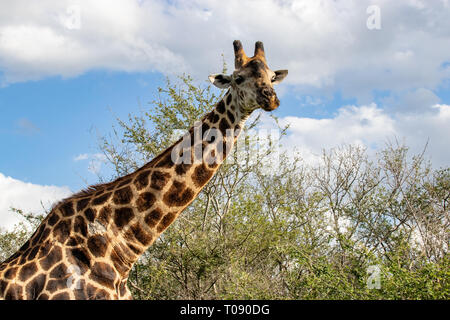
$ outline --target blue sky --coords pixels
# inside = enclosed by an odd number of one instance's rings
[[[289,75],[277,89],[282,106],[274,112],[283,122],[292,125],[285,144],[299,148],[305,159],[310,159],[323,148],[332,148],[345,143],[362,144],[376,152],[388,138],[402,138],[413,152],[419,152],[429,140],[427,155],[437,167],[449,165],[450,155],[447,139],[450,133],[450,5],[448,1],[401,0],[397,1],[312,1],[303,0],[243,2],[239,1],[120,1],[46,0],[35,3],[19,0],[12,3],[0,2],[0,145],[2,149],[0,160],[0,226],[9,227],[18,220],[11,217],[7,209],[12,205],[36,212],[42,211],[41,201],[48,207],[56,200],[98,181],[97,175],[92,172],[92,165],[101,164],[97,136],[110,134],[117,117],[125,119],[129,113],[136,114],[146,109],[167,76],[173,78],[185,71],[201,84],[211,74],[222,70],[222,53],[229,68],[233,65],[232,40],[241,39],[248,54],[252,53],[255,40],[264,41],[269,66],[273,69],[289,69]],[[378,18],[368,9],[372,4],[380,10]],[[107,178],[110,174],[102,165],[101,174]],[[370,27],[369,20],[380,24]]]
[[[163,84],[164,77],[158,73],[133,74],[118,72],[93,71],[74,78],[53,77],[46,79],[12,84],[0,89],[0,107],[2,111],[0,143],[8,151],[0,160],[0,165],[3,173],[23,181],[46,185],[66,185],[75,191],[86,186],[84,180],[95,183],[96,176],[87,171],[86,161],[74,161],[78,155],[98,153],[98,136],[110,133],[117,117],[125,119],[129,113],[139,112],[139,105],[144,108],[154,97],[155,87]]]

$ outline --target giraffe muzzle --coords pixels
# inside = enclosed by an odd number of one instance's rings
[[[257,102],[263,110],[268,111],[272,111],[279,107],[280,102],[274,90],[271,88],[264,87],[259,89],[258,92]]]

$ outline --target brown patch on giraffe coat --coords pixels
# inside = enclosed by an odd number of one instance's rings
[[[74,226],[74,230],[75,232],[80,234],[84,237],[86,237],[88,232],[87,225],[85,219],[81,216],[77,216],[75,220]]]
[[[34,259],[35,259],[36,256],[39,251],[39,246],[34,246],[36,247],[32,248],[27,256],[27,260],[30,261]],[[48,229],[47,227],[46,231]]]
[[[88,298],[86,293],[85,290],[81,289],[75,289],[74,291],[75,299],[78,300],[87,300]],[[81,288],[85,287],[84,286],[84,281],[83,279],[83,284],[80,285]]]
[[[230,151],[231,151],[231,145],[230,147],[224,139],[222,149],[223,156],[222,154],[222,159],[225,159]]]
[[[17,267],[11,267],[4,272],[4,277],[7,279],[12,279],[16,276],[18,269]]]
[[[107,248],[107,243],[106,238],[100,235],[96,235],[89,238],[87,243],[90,251],[94,256],[98,257],[102,257],[105,255]]]
[[[82,245],[84,245],[84,239],[82,237],[75,235],[73,237],[72,235],[66,243],[66,246],[76,247]]]
[[[86,292],[87,298],[88,299],[90,300],[95,299],[95,295],[97,290],[98,289],[90,284],[88,284],[86,288]]]
[[[65,264],[63,263],[61,263],[54,267],[49,275],[50,279],[62,279],[67,277],[68,276]]]
[[[57,223],[60,219],[59,215],[55,212],[57,211],[53,211],[50,213],[47,223],[48,221],[48,225],[53,226]]]
[[[22,266],[19,272],[18,277],[20,281],[25,281],[32,277],[37,271],[38,269],[35,262],[31,262]]]
[[[213,111],[212,112],[211,111],[207,117],[208,121],[213,124],[217,123],[219,121],[220,117],[218,114]]]
[[[210,126],[205,122],[202,123],[201,131],[201,135],[204,135],[205,132],[210,129]],[[201,139],[201,136],[200,137]]]
[[[104,194],[103,194],[92,200],[92,205],[100,205],[105,203],[110,197],[111,196],[111,192],[109,192]]]
[[[139,223],[135,223],[137,224],[132,225],[128,232],[131,232],[135,239],[137,239],[142,245],[147,246],[150,244],[153,239],[152,235],[147,232],[141,227]]]
[[[137,200],[136,201],[136,207],[138,211],[139,212],[143,212],[150,209],[152,207],[156,200],[155,195],[149,192],[145,192],[141,194],[140,194]]]
[[[29,253],[30,253],[31,249],[28,249],[28,250],[21,254],[20,259],[18,263],[20,265],[22,265],[26,263],[27,262],[27,258],[26,258]]]
[[[86,249],[82,248],[70,248],[72,249],[67,249],[66,253],[70,258],[70,260],[80,268],[80,272],[83,274],[88,270],[91,264],[91,258],[89,254]]]
[[[231,103],[232,97],[231,93],[229,93],[226,98],[226,104],[229,105]]]
[[[115,209],[114,214],[114,221],[117,227],[121,228],[122,227],[128,224],[130,220],[134,217],[134,213],[132,209],[128,207],[123,207],[125,208],[119,208]]]
[[[46,240],[49,236],[51,232],[51,228],[45,228],[41,236],[40,242],[42,242]]]
[[[33,246],[37,244],[40,240],[45,229],[45,225],[43,224],[42,223],[38,229],[37,229],[35,233],[32,237],[31,239],[31,243],[27,244]],[[22,250],[24,250],[23,248]]]
[[[183,182],[178,181],[174,180],[170,188],[164,196],[163,200],[167,205],[172,206],[183,206],[187,204],[191,201],[194,196],[194,192]]]
[[[53,235],[57,241],[61,242],[59,243],[64,243],[69,236],[71,231],[71,221],[69,220],[62,220],[54,227],[53,231]]]
[[[170,175],[171,174],[162,172],[156,171],[155,170],[152,174],[151,179],[151,187],[157,190],[162,190],[167,183],[170,177]]]
[[[164,231],[175,219],[177,215],[173,212],[168,212],[170,213],[166,214],[158,225],[157,230],[160,233]]]
[[[111,218],[112,212],[112,210],[110,206],[106,206],[102,208],[101,208],[99,212],[98,219],[99,222],[105,226],[107,226],[108,225]]]
[[[24,298],[23,295],[23,290],[22,286],[19,285],[14,283],[11,283],[8,288],[4,296],[5,300],[20,300]],[[0,283],[0,292],[0,293],[5,291],[1,289],[1,287],[2,287]]]
[[[97,300],[109,300],[113,298],[114,297],[111,297],[110,293],[103,289],[97,289],[94,299]]]
[[[78,212],[80,212],[84,210],[86,208],[90,201],[90,198],[86,198],[78,200],[76,208]]]
[[[96,209],[88,208],[87,208],[84,213],[84,214],[88,220],[88,221],[93,222],[95,219],[97,210]]]
[[[70,298],[69,294],[66,292],[62,292],[57,294],[52,297],[52,300],[69,300]]]
[[[131,183],[132,179],[133,178],[130,177],[126,178],[122,181],[121,182],[119,178],[120,183],[117,186],[117,188],[121,188],[123,186],[127,185]]]
[[[40,245],[40,247],[38,259],[40,259],[46,256],[48,256],[47,255],[52,247],[51,246],[49,241],[47,241]]]
[[[28,239],[20,248],[20,249],[15,252],[13,256],[12,256],[7,259],[2,263],[7,263],[15,259],[15,257],[18,257],[20,253],[21,253],[27,250],[30,246],[31,239]]]
[[[213,170],[209,170],[206,166],[204,162],[202,164],[196,167],[191,177],[194,183],[197,187],[201,187],[202,186],[211,178],[213,174]]]
[[[18,251],[18,252],[22,252],[27,250],[30,247],[31,243],[31,239],[28,240],[22,245]]]
[[[155,167],[160,168],[171,168],[174,164],[171,157],[172,149],[173,148],[170,148],[166,150],[166,154],[164,154],[161,156],[161,160],[158,161]]]
[[[226,130],[231,128],[230,127],[230,126],[226,118],[222,118],[219,124],[219,129],[221,132],[224,138],[226,135]]]
[[[39,262],[41,266],[44,270],[48,270],[59,261],[62,259],[62,252],[60,247],[58,246],[54,246],[46,256],[41,260]]]
[[[49,300],[49,296],[47,294],[43,293],[44,294],[39,295],[37,299],[38,300]]]
[[[50,279],[48,280],[46,285],[45,288],[46,291],[53,292],[63,289],[67,289],[67,278],[63,278],[65,279]]]
[[[28,282],[25,288],[26,296],[27,294],[27,299],[31,300],[35,300],[40,295],[43,290],[46,283],[46,276],[45,274],[41,274],[36,276],[32,279],[32,280]]]
[[[90,278],[94,281],[102,285],[111,289],[114,289],[114,283],[116,278],[116,274],[113,268],[109,265],[105,263],[101,262],[97,262],[92,266],[91,271]]]
[[[125,186],[127,187],[124,187],[115,191],[113,197],[113,201],[115,204],[122,205],[130,203],[133,195],[132,192],[131,188],[129,186]]]
[[[142,172],[137,175],[134,181],[134,185],[136,186],[137,190],[141,190],[147,186],[149,182],[148,179],[149,176],[151,171],[149,170],[147,170]]]
[[[175,172],[179,175],[182,175],[186,173],[192,165],[193,164],[189,164],[182,163],[178,164],[177,164],[175,168]]]
[[[221,100],[217,105],[216,109],[217,111],[218,112],[222,114],[225,112],[225,105],[223,100]]]
[[[63,203],[60,208],[59,208],[61,212],[64,217],[69,217],[73,215],[74,215],[75,211],[74,210],[73,202],[70,201],[70,202]]]
[[[162,211],[158,208],[156,208],[146,215],[145,219],[144,219],[146,224],[151,227],[154,227],[159,222],[163,215]]]
[[[230,119],[230,121],[232,125],[235,121],[235,117],[233,113],[231,111],[227,110],[227,114],[229,121]]]
[[[0,294],[3,294],[5,291],[7,287],[9,282],[5,281],[1,279],[0,280]]]

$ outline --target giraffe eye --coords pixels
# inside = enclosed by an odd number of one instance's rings
[[[244,80],[245,79],[241,76],[237,76],[235,79],[236,84],[238,84],[238,85],[242,83]]]

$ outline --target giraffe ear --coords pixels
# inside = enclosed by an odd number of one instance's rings
[[[277,84],[281,82],[287,75],[288,74],[288,70],[278,70],[276,71],[275,72],[275,76],[273,80],[272,81],[273,84]]]
[[[231,77],[230,75],[220,74],[213,74],[208,77],[211,83],[217,87],[223,89],[227,88],[230,86],[231,82]]]

